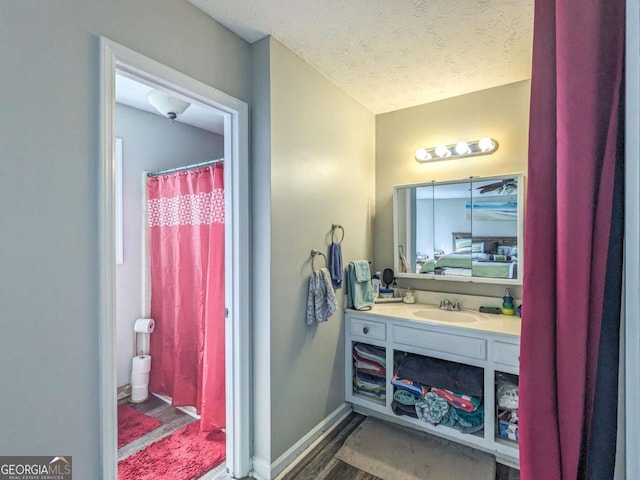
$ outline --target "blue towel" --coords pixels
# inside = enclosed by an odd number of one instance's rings
[[[307,326],[323,322],[333,315],[337,308],[337,303],[334,290],[331,284],[331,280],[329,270],[324,267],[317,271],[314,271],[309,281],[309,286],[307,302],[306,321]]]
[[[341,243],[332,243],[330,247],[329,254],[329,266],[333,288],[337,290],[342,287],[343,275],[343,262],[341,248]]]
[[[347,273],[347,299],[348,307],[358,310],[369,310],[373,304],[373,290],[371,282],[371,278],[368,261],[364,260],[349,262]]]

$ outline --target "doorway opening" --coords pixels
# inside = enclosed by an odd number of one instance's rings
[[[243,477],[251,470],[249,443],[249,306],[240,302],[240,292],[248,291],[249,226],[248,143],[248,106],[243,102],[105,38],[101,38],[101,192],[100,231],[101,307],[101,409],[103,478],[116,480],[117,476],[117,408],[116,391],[123,381],[122,361],[118,359],[117,320],[116,262],[122,260],[121,242],[114,240],[122,233],[117,212],[121,210],[116,182],[119,164],[115,161],[116,145],[115,119],[116,115],[116,78],[134,79],[140,86],[160,90],[208,112],[207,118],[217,123],[223,138],[221,148],[224,160],[224,317],[224,346],[226,449],[226,469],[232,476]],[[147,317],[148,291],[141,295],[140,317]],[[124,335],[133,336],[133,328]],[[182,166],[171,165],[157,169]]]
[[[219,470],[225,459],[225,411],[226,405],[224,359],[224,277],[226,266],[224,259],[224,119],[216,109],[181,101],[134,78],[116,72],[116,144],[116,219],[116,349],[118,401],[118,471],[121,478],[135,477],[143,464],[146,476],[154,476],[153,472],[180,480]],[[175,453],[181,441],[188,437],[191,447]]]

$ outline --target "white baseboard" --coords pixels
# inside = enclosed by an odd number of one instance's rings
[[[271,467],[269,463],[265,460],[259,457],[254,456],[252,460],[253,466],[252,470],[251,475],[255,480],[271,480]]]
[[[185,413],[194,418],[199,420],[201,417],[197,413],[195,407],[191,406],[175,406],[173,407]],[[168,404],[173,406],[172,403],[172,398],[168,396],[161,394],[150,392],[150,394],[158,398]]]
[[[283,476],[296,466],[304,457],[306,452],[312,449],[319,443],[345,418],[352,412],[351,404],[343,403],[290,448],[271,464],[271,470],[272,478],[277,478]]]
[[[281,478],[296,466],[304,457],[307,452],[312,449],[319,443],[345,418],[352,412],[351,404],[343,403],[271,464],[259,457],[253,457],[253,467],[252,476],[257,480],[269,480]]]
[[[117,400],[119,401],[124,399],[130,396],[131,394],[131,384],[127,384],[117,388]]]

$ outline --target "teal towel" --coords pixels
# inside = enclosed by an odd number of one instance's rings
[[[356,282],[364,282],[371,279],[370,267],[368,261],[364,260],[358,260],[353,262],[355,269]]]
[[[371,282],[371,278],[368,261],[364,260],[349,262],[347,273],[347,297],[348,307],[358,310],[369,310],[373,304],[373,290]]]

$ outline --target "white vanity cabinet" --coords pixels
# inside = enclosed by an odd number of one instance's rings
[[[496,394],[498,378],[503,381],[505,377],[517,384],[519,363],[520,321],[517,317],[474,313],[476,321],[455,323],[455,312],[451,312],[453,321],[434,321],[415,316],[418,305],[376,305],[368,312],[346,310],[345,329],[346,401],[353,405],[354,410],[418,429],[494,454],[499,462],[515,467],[518,466],[517,426],[509,425],[509,429],[501,427],[499,416],[506,413],[498,409]],[[418,419],[394,414],[392,407],[394,387],[391,382],[394,374],[394,359],[407,353],[481,368],[483,373],[483,399],[480,408],[484,408],[484,428],[474,433],[462,433],[457,429],[441,425],[433,425]],[[362,394],[355,391],[353,348],[357,343],[383,348],[386,361],[385,385],[386,395],[382,398]]]

